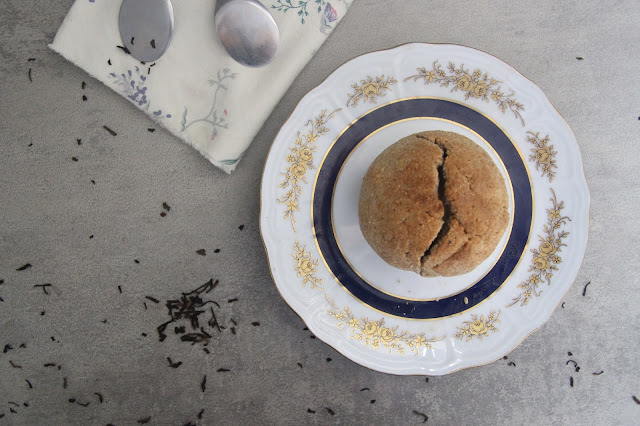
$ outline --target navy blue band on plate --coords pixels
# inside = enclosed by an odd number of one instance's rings
[[[315,185],[312,212],[316,239],[322,256],[337,280],[359,300],[373,308],[395,316],[418,319],[435,319],[458,314],[475,306],[493,295],[510,275],[522,256],[529,237],[532,219],[532,208],[533,202],[531,185],[528,173],[522,158],[510,139],[497,125],[484,115],[461,104],[441,99],[423,98],[412,98],[388,104],[373,111],[357,120],[333,144],[320,167]],[[472,129],[491,145],[502,160],[510,176],[514,194],[514,218],[512,230],[505,249],[491,270],[475,285],[455,295],[437,300],[423,301],[408,300],[387,294],[369,285],[350,267],[338,245],[332,229],[332,217],[331,212],[333,191],[339,171],[349,154],[364,138],[385,125],[411,117],[432,117],[450,120]]]

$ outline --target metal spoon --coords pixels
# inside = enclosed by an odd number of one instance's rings
[[[173,9],[170,0],[123,0],[119,13],[119,30],[124,45],[133,56],[140,61],[147,62],[155,61],[163,55],[170,43],[173,31],[174,23]]]
[[[268,9],[256,0],[217,0],[215,15],[215,23],[219,39],[223,46],[232,58],[242,64],[251,67],[262,67],[272,61],[276,54],[279,46],[279,31],[276,23]]]

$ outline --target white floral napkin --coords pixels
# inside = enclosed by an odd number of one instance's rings
[[[215,0],[173,1],[175,25],[171,44],[163,56],[153,63],[142,63],[117,46],[123,46],[119,33],[118,17],[121,0],[76,0],[55,37],[50,47],[132,102],[154,120],[197,150],[214,164],[230,174],[264,122],[297,75],[311,58],[346,12],[351,1],[342,0],[260,0],[274,16],[280,31],[280,48],[273,62],[263,68],[251,68],[241,65],[230,58],[219,42],[214,27]]]

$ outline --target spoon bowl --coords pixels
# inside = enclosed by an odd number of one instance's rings
[[[123,0],[119,13],[119,29],[123,44],[130,54],[140,61],[147,62],[155,61],[163,55],[170,43],[173,31],[174,23],[173,8],[170,0]]]
[[[258,67],[266,65],[272,61],[278,51],[279,43],[279,32],[278,27],[270,12],[260,3],[256,0],[229,0],[217,2],[215,14],[215,24],[219,40],[231,57],[238,62],[249,67]]]

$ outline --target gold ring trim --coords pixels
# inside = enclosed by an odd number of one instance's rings
[[[415,96],[394,100],[378,106],[366,112],[355,119],[346,126],[338,135],[328,147],[318,166],[312,187],[310,204],[312,233],[320,258],[331,275],[340,286],[344,290],[356,300],[374,311],[397,318],[414,321],[435,321],[455,317],[478,307],[498,293],[503,286],[510,280],[511,276],[515,273],[527,252],[525,248],[529,246],[533,229],[535,213],[535,194],[530,172],[525,159],[519,148],[513,141],[514,139],[493,119],[477,109],[464,103],[446,98],[427,96]],[[454,314],[433,318],[409,318],[405,316],[395,315],[378,309],[364,302],[351,293],[337,278],[327,263],[321,250],[317,239],[315,227],[313,219],[313,209],[316,186],[320,171],[329,153],[340,138],[351,126],[365,116],[375,111],[388,105],[414,99],[429,99],[442,100],[458,104],[473,110],[482,115],[490,121],[504,133],[511,142],[518,153],[524,165],[531,188],[532,206],[532,217],[528,237],[524,247],[525,247],[518,261],[509,275],[492,294],[477,304]]]
[[[393,122],[377,129],[361,140],[350,152],[343,163],[336,177],[332,193],[331,210],[331,216],[332,230],[339,249],[342,253],[347,263],[351,268],[361,279],[372,287],[383,293],[403,300],[420,301],[435,301],[440,299],[454,296],[467,290],[472,287],[485,277],[493,268],[502,255],[508,243],[509,237],[505,242],[498,256],[491,266],[484,275],[474,282],[463,289],[451,294],[435,298],[411,298],[391,293],[380,288],[365,278],[351,263],[345,254],[335,229],[333,209],[333,204],[335,197],[335,193],[340,176],[346,164],[351,156],[365,141],[378,132],[395,124],[408,121],[424,119],[447,122],[463,128],[471,132],[489,147],[489,148],[496,156],[507,177],[508,186],[510,190],[510,197],[511,203],[515,211],[515,204],[513,187],[509,173],[502,159],[491,145],[481,136],[476,132],[468,127],[454,121],[437,117],[412,117]],[[510,237],[515,216],[512,212],[506,234]],[[316,238],[314,232],[314,240]]]

